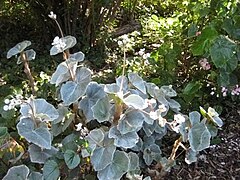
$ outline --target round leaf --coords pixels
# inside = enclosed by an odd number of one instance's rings
[[[20,166],[15,166],[10,168],[7,173],[3,178],[3,180],[15,180],[20,179],[24,180],[28,178],[27,177],[29,173],[29,168],[25,165],[18,165]]]
[[[109,101],[108,96],[106,96],[103,98],[98,100],[96,104],[91,108],[93,112],[93,116],[97,121],[101,123],[101,122],[108,121],[110,116],[110,105]]]
[[[78,154],[72,150],[66,150],[64,154],[64,159],[69,169],[73,169],[78,166],[80,162],[80,158]]]
[[[49,160],[44,164],[43,169],[43,175],[45,180],[58,180],[58,179],[60,175],[60,171],[57,163],[53,160]]]
[[[24,41],[20,43],[19,43],[12,48],[7,52],[7,57],[8,59],[15,55],[17,55],[17,54],[22,52],[25,48],[31,45],[31,42],[26,40]]]

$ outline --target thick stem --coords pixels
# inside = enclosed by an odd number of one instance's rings
[[[28,61],[25,53],[23,51],[20,56],[21,56],[21,60],[23,61],[24,67],[24,72],[27,76],[27,77],[29,80],[29,84],[32,90],[32,94],[35,96],[36,96],[36,92],[34,86],[35,82],[34,84],[34,79],[32,75],[30,70]]]

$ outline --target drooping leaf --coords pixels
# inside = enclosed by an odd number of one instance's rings
[[[180,111],[181,105],[176,101],[172,99],[168,98],[165,99],[168,101],[168,102],[171,109],[172,110],[177,113]]]
[[[189,119],[191,123],[192,126],[197,123],[200,123],[201,114],[199,112],[195,111],[191,112],[189,114]]]
[[[128,106],[132,107],[136,109],[142,109],[140,110],[147,108],[148,106],[148,105],[143,98],[142,99],[139,95],[133,94],[130,95],[123,99],[123,102]]]
[[[35,171],[31,172],[29,176],[28,175],[28,180],[44,180],[44,178],[42,174],[38,172],[33,172]]]
[[[66,150],[64,153],[64,158],[65,162],[69,169],[73,169],[78,166],[80,162],[80,158],[78,154],[72,150]]]
[[[115,94],[119,92],[120,91],[120,87],[115,83],[111,84],[106,84],[104,87],[104,91],[111,94]]]
[[[236,53],[237,47],[238,47],[236,43],[229,39],[224,36],[219,36],[214,42],[210,49],[211,58],[215,66],[220,69],[224,69],[225,71],[230,72],[234,71],[237,67],[238,63],[238,58]]]
[[[31,42],[26,40],[24,41],[19,43],[12,48],[7,52],[7,59],[11,58],[12,56],[17,55],[17,54],[22,52],[25,48],[31,45]]]
[[[121,117],[117,126],[117,129],[121,132],[119,133],[124,134],[135,131],[139,131],[141,128],[144,121],[144,117],[142,113],[136,110],[133,110],[126,113]]]
[[[18,166],[14,166],[9,169],[7,173],[3,178],[3,180],[15,180],[20,179],[24,180],[28,178],[27,177],[29,173],[30,172],[28,167],[25,165],[20,165]]]
[[[101,123],[101,122],[108,121],[110,116],[110,105],[109,101],[108,96],[107,96],[103,97],[104,98],[98,100],[94,106],[92,106],[93,116],[97,121]]]
[[[206,126],[204,123],[195,123],[189,131],[189,133],[188,135],[191,148],[194,151],[200,151],[209,147],[210,145],[210,141],[211,135]]]
[[[49,158],[56,154],[59,151],[56,148],[52,147],[50,148],[52,149],[43,149],[38,146],[34,144],[32,144],[28,147],[28,151],[30,156],[31,162],[36,163],[42,164]]]
[[[112,163],[113,157],[114,154],[116,150],[116,146],[112,145],[111,146],[103,147],[98,147],[92,152],[91,161],[95,171],[99,171],[104,169],[105,168],[111,163]]]
[[[58,179],[60,175],[60,171],[57,163],[53,160],[49,160],[44,164],[43,169],[43,175],[45,180],[58,180]]]
[[[69,57],[70,61],[74,61],[81,62],[83,61],[85,57],[84,52],[83,54],[80,50],[79,52],[72,54],[71,53]]]
[[[97,177],[98,175],[99,180],[120,180],[120,179],[123,175],[124,174],[128,171],[129,167],[128,167],[130,159],[129,161],[128,154],[122,151],[117,151],[119,150],[115,151],[113,159],[111,164],[110,164],[104,169],[98,172]]]
[[[146,94],[146,90],[145,83],[141,77],[136,73],[129,73],[128,76],[129,80],[134,87],[135,87],[143,93]]]
[[[219,119],[219,114],[214,110],[216,109],[211,108],[210,106],[208,109],[208,113],[207,113],[209,117],[217,126],[222,127],[223,123],[223,121],[222,121],[220,117]]]
[[[20,110],[22,117],[32,117],[34,113],[34,116],[35,118],[39,118],[39,120],[44,121],[53,121],[59,117],[58,111],[56,110],[54,106],[50,104],[44,99],[32,99],[29,104],[25,104],[27,103],[21,105],[21,109]],[[32,112],[33,111],[35,112]]]
[[[135,133],[135,131],[124,134],[121,134],[119,130],[118,131],[117,127],[112,127],[109,132],[109,138],[114,138],[114,145],[118,147],[129,148],[130,148],[134,147],[139,140],[139,136],[138,135],[136,131]]]
[[[34,60],[36,56],[36,52],[32,49],[28,50],[27,50],[24,52],[26,56],[26,58],[28,61],[33,60]],[[17,64],[21,64],[22,63],[21,56],[19,56],[18,59]]]
[[[189,148],[186,152],[185,161],[187,164],[190,164],[197,161],[197,158],[198,152],[194,151],[190,148],[190,150]]]
[[[17,127],[19,135],[23,136],[28,142],[31,142],[41,147],[42,148],[51,149],[51,135],[49,131],[46,127],[40,127],[36,128],[34,123],[32,119],[28,118],[22,118],[18,124],[17,123]]]
[[[151,145],[145,148],[143,152],[143,158],[145,162],[148,166],[152,164],[151,163],[154,161],[152,160],[160,160],[161,156],[161,151],[158,145],[154,144],[151,144]]]

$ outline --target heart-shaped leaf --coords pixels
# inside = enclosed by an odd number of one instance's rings
[[[78,154],[72,150],[66,150],[64,153],[64,158],[65,162],[69,169],[73,169],[78,166],[80,162],[80,158]]]
[[[117,180],[121,178],[123,174],[124,174],[128,171],[129,167],[128,166],[130,161],[128,157],[127,153],[123,152],[124,151],[119,151],[117,150],[114,154],[114,156],[111,164],[110,164],[104,169],[98,172],[97,177],[98,175],[99,180]]]
[[[29,118],[22,118],[18,124],[17,123],[17,127],[19,135],[23,136],[28,142],[31,142],[41,147],[42,148],[51,149],[51,135],[47,127],[44,127],[44,126],[36,128],[33,120]]]
[[[99,171],[104,169],[108,165],[112,162],[114,153],[116,149],[116,146],[112,145],[111,146],[103,147],[98,147],[95,149],[94,150],[91,157],[91,161],[94,168],[94,170]]]
[[[60,175],[60,171],[57,163],[53,160],[49,160],[44,164],[43,169],[43,175],[45,180],[58,180],[58,179]]]
[[[21,105],[21,109],[20,110],[22,117],[30,117],[35,116],[33,117],[38,118],[43,121],[53,121],[59,117],[58,111],[56,110],[54,106],[50,104],[44,99],[34,99],[29,102],[31,103],[26,104],[26,103]],[[33,111],[35,112],[32,112]]]
[[[34,60],[36,56],[36,52],[32,49],[28,50],[27,50],[24,52],[28,61],[33,60]],[[21,64],[22,63],[21,56],[19,56],[18,59],[17,64]]]
[[[125,133],[136,131],[136,132],[140,130],[145,119],[142,113],[136,110],[133,110],[126,113],[121,117],[117,126],[117,128],[121,133],[122,134],[127,134]]]
[[[69,61],[73,61],[82,62],[83,61],[85,57],[84,53],[80,52],[76,52],[78,53],[70,54],[69,59],[71,60]]]
[[[188,135],[191,148],[194,151],[200,151],[209,147],[210,145],[210,141],[211,135],[206,126],[204,123],[195,123],[189,131],[189,133]]]
[[[101,123],[101,122],[108,121],[110,116],[110,105],[109,101],[108,96],[106,96],[103,98],[98,100],[96,104],[91,108],[93,112],[93,116],[97,121]]]
[[[36,163],[42,164],[45,163],[46,160],[56,154],[59,151],[56,148],[52,147],[50,148],[52,149],[43,149],[38,146],[34,144],[31,144],[28,148],[28,149],[30,156],[31,162]]]
[[[70,76],[69,68],[66,62],[61,62],[63,63],[60,63],[57,67],[56,71],[53,74],[50,81],[51,84],[55,84],[56,86],[60,86],[58,85],[70,79],[71,75]]]
[[[42,174],[38,172],[33,172],[35,171],[31,172],[29,176],[28,175],[28,180],[44,180],[44,178]]]
[[[128,106],[132,107],[136,109],[142,109],[140,110],[147,108],[148,106],[148,105],[143,98],[138,95],[134,94],[132,94],[123,99],[123,102]]]
[[[28,178],[27,177],[29,173],[30,172],[28,167],[25,165],[18,165],[20,166],[15,166],[10,168],[7,173],[3,178],[3,180],[15,180],[20,179],[24,180]]]

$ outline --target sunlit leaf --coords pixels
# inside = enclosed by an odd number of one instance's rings
[[[24,41],[19,43],[12,48],[7,52],[7,57],[8,59],[15,55],[17,55],[17,54],[22,52],[25,48],[31,45],[31,42],[26,40]]]
[[[146,94],[146,90],[145,83],[141,77],[136,73],[129,73],[128,76],[129,80],[132,84],[134,86],[143,93]]]

